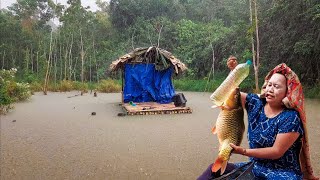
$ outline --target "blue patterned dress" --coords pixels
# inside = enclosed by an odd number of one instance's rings
[[[294,110],[288,109],[283,110],[280,114],[272,118],[267,118],[264,111],[264,107],[266,102],[258,97],[256,94],[248,94],[246,100],[245,108],[246,108],[248,115],[248,131],[247,136],[249,143],[251,149],[257,148],[272,147],[275,141],[277,134],[292,132],[296,132],[300,133],[300,136],[294,143],[285,153],[282,157],[276,160],[262,159],[250,157],[250,161],[255,161],[253,169],[253,173],[257,179],[284,179],[288,180],[295,179],[302,179],[302,174],[299,161],[299,154],[302,144],[301,139],[303,132],[302,124],[300,120],[298,112]],[[241,163],[236,165],[241,165]]]

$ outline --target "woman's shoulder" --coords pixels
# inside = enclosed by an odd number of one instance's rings
[[[256,105],[254,106],[259,105],[264,105],[265,103],[263,99],[261,98],[256,94],[252,93],[248,93],[246,97],[246,103]]]
[[[303,127],[299,114],[296,110],[292,109],[285,109],[277,119],[279,121],[277,121],[279,125],[279,132],[283,133],[292,132],[297,132],[301,134],[303,134]]]
[[[248,93],[250,94],[247,94],[245,103],[245,107],[247,111],[253,113],[253,114],[258,113],[261,109],[262,107],[263,109],[264,104],[263,100],[256,94]]]
[[[296,117],[300,119],[298,111],[294,110],[295,109],[290,109],[286,108],[285,110],[284,108],[283,115],[287,117],[289,116],[292,117]]]
[[[261,101],[260,97],[256,94],[252,93],[248,93],[246,96],[246,100],[247,102],[254,101]]]
[[[281,113],[276,116],[276,118],[279,122],[288,121],[286,120],[294,121],[292,120],[296,121],[300,121],[300,117],[298,112],[296,110],[292,109],[286,109],[288,108],[284,109]]]

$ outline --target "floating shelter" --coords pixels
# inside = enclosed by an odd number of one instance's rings
[[[172,79],[173,73],[180,74],[188,68],[183,63],[169,52],[160,48],[152,46],[153,47],[138,48],[122,56],[110,64],[110,72],[120,70],[122,71],[122,100],[121,104],[125,111],[129,115],[163,114],[182,113],[191,113],[192,111],[190,107],[186,107],[186,100],[183,94],[180,93],[176,94],[173,86]]]

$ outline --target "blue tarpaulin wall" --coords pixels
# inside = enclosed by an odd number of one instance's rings
[[[125,79],[124,90],[123,94],[125,103],[132,101],[135,102],[149,102],[168,103],[172,102],[172,98],[175,94],[171,78],[172,73],[173,71],[172,67],[162,71],[157,71],[154,64],[125,64]]]

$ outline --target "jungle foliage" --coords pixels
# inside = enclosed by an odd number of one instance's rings
[[[252,57],[251,46],[251,36],[256,31],[250,21],[249,0],[111,0],[107,2],[102,0],[97,0],[98,10],[93,12],[87,7],[83,7],[80,0],[67,0],[68,5],[56,4],[51,0],[19,0],[7,9],[1,9],[0,16],[0,69],[18,68],[17,77],[20,81],[43,85],[45,76],[53,86],[70,81],[97,83],[102,79],[113,77],[119,77],[119,74],[110,74],[106,72],[111,62],[134,48],[149,46],[158,46],[171,52],[185,63],[189,68],[184,78],[208,80],[226,76],[229,71],[226,66],[226,59],[231,55],[235,55],[240,63]],[[316,0],[298,0],[294,1],[286,0],[256,0],[258,9],[260,44],[260,56],[259,77],[263,78],[271,68],[280,63],[285,62],[298,74],[305,86],[314,87],[320,85],[320,23],[320,2]]]

